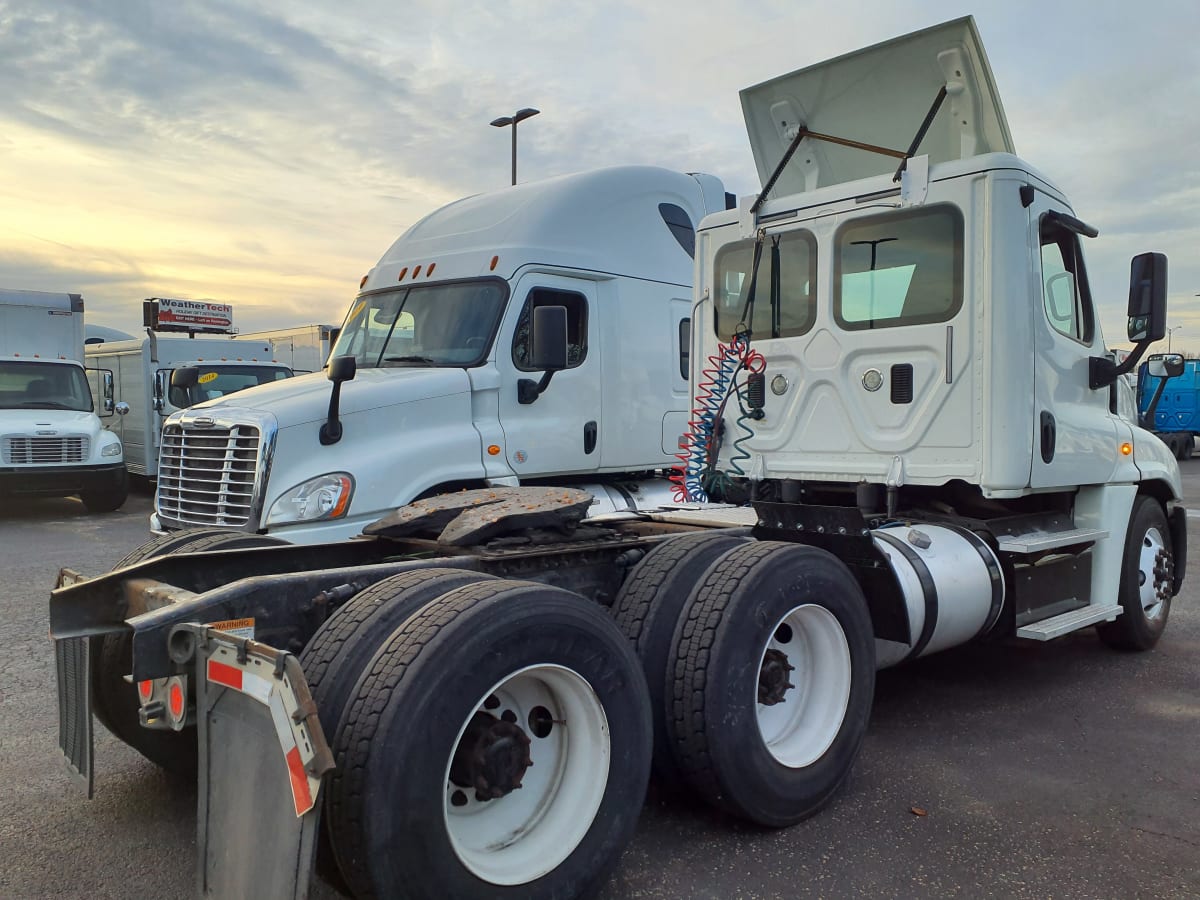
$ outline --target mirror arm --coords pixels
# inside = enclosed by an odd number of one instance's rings
[[[1105,357],[1091,357],[1089,361],[1089,385],[1092,390],[1103,388],[1116,381],[1118,377],[1131,371],[1139,362],[1141,358],[1152,342],[1144,341],[1137,344],[1124,362],[1119,365]]]
[[[324,447],[337,443],[342,438],[343,428],[339,418],[339,412],[340,392],[342,383],[340,380],[333,383],[328,411],[327,420],[321,427],[319,433],[319,441]]]
[[[546,370],[539,382],[535,382],[531,379],[519,379],[517,384],[518,390],[518,403],[524,405],[531,404],[547,389],[555,370]]]

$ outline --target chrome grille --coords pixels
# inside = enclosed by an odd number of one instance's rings
[[[261,435],[259,428],[245,424],[226,427],[193,428],[177,424],[168,424],[164,429],[160,448],[156,504],[159,517],[167,524],[239,527],[249,524],[254,514],[253,504],[256,478],[258,473]]]
[[[89,451],[89,440],[86,436],[40,437],[10,436],[3,439],[2,459],[5,464],[19,465],[34,464],[77,463],[86,461]]]

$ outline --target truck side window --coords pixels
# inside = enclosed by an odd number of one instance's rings
[[[530,322],[533,308],[541,306],[564,306],[567,311],[568,337],[568,368],[578,367],[587,356],[587,299],[580,293],[535,287],[529,294],[517,324],[512,353],[514,364],[520,371],[533,371],[528,362],[531,350]]]
[[[961,213],[954,207],[945,205],[853,219],[837,233],[834,287],[834,316],[840,326],[850,331],[941,322],[953,318],[961,308],[963,293],[963,227]]]
[[[752,338],[791,337],[802,335],[811,329],[815,321],[816,240],[807,230],[796,230],[768,237],[760,256],[751,322],[743,323],[753,271],[754,240],[746,240],[726,245],[715,256],[714,321],[718,338],[728,342],[734,333],[747,325],[751,326]],[[779,276],[779,296],[774,308],[771,298],[773,241],[778,238]]]
[[[1040,228],[1041,260],[1044,307],[1049,322],[1059,332],[1086,345],[1092,344],[1094,332],[1094,315],[1078,236],[1050,219],[1043,217]]]

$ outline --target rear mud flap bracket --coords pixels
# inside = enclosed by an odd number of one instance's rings
[[[309,689],[297,659],[291,654],[202,625],[182,625],[171,631],[171,658],[178,663],[194,662],[199,750],[199,774],[197,810],[198,884],[200,896],[307,898],[315,853],[322,776],[333,767],[332,755],[322,731]]]

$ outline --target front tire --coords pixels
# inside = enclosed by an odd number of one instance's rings
[[[1174,578],[1174,559],[1167,517],[1160,502],[1149,496],[1139,496],[1135,501],[1127,533],[1118,598],[1123,611],[1115,621],[1097,626],[1097,634],[1107,645],[1121,650],[1144,651],[1154,647],[1165,629],[1170,610]]]
[[[727,551],[709,570],[685,607],[674,641],[673,717],[670,728],[677,760],[690,788],[706,801],[731,814],[768,827],[788,826],[811,816],[827,804],[846,779],[865,739],[875,680],[874,634],[864,596],[852,573],[832,554],[807,546],[775,542],[756,542]]]
[[[120,468],[110,485],[92,490],[84,491],[80,494],[81,499],[88,512],[94,514],[113,512],[120,508],[127,499],[129,491],[129,476],[127,470]]]
[[[632,649],[604,612],[571,592],[534,583],[500,581],[461,586],[425,606],[391,635],[360,682],[335,741],[336,766],[325,803],[339,865],[354,893],[362,896],[548,898],[580,896],[595,886],[615,863],[637,824],[649,773],[651,722],[644,680]]]

